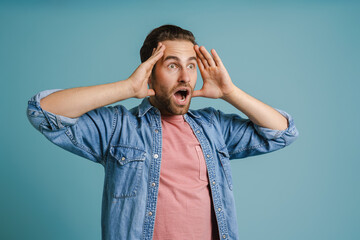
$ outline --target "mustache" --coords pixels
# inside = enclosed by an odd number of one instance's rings
[[[175,86],[171,89],[171,92],[173,92],[177,89],[182,87],[189,88],[191,91],[190,90],[191,94],[194,90],[190,85],[189,83],[181,83]]]

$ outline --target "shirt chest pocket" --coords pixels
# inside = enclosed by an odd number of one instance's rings
[[[137,148],[125,146],[112,146],[110,149],[110,158],[109,165],[107,171],[107,185],[112,197],[117,198],[123,198],[132,197],[136,196],[137,191],[141,183],[141,179],[143,174],[144,162],[147,155],[145,151]]]

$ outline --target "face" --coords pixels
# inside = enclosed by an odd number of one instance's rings
[[[151,96],[150,99],[151,104],[160,110],[162,114],[169,115],[183,115],[188,111],[196,82],[197,76],[197,70],[196,53],[192,42],[184,40],[168,40],[162,42],[166,48],[162,57],[156,64],[149,82],[150,86],[155,92],[155,96]]]

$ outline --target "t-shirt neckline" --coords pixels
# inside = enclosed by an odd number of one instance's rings
[[[184,116],[182,115],[161,115],[161,120],[163,120],[167,122],[181,122],[185,121],[184,118]]]

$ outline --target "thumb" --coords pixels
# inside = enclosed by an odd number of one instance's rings
[[[201,89],[199,90],[195,90],[192,95],[192,97],[203,97],[204,95],[203,90]]]

